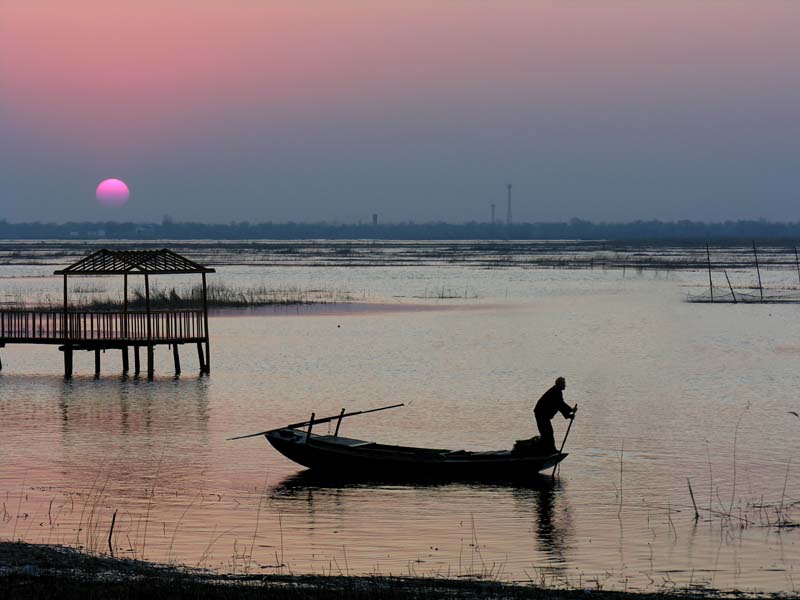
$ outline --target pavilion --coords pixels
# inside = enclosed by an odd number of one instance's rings
[[[63,277],[63,309],[13,309],[0,310],[0,348],[10,344],[57,344],[64,355],[64,373],[66,378],[71,378],[73,370],[73,351],[95,351],[95,375],[100,376],[100,353],[107,349],[120,349],[122,353],[123,373],[129,372],[129,348],[133,348],[135,374],[140,372],[140,349],[145,347],[147,358],[147,374],[150,379],[154,374],[154,347],[159,344],[172,346],[176,374],[181,373],[178,345],[196,343],[201,373],[210,373],[210,353],[208,327],[207,274],[216,272],[168,249],[144,250],[117,250],[101,249],[65,268],[54,272]],[[123,275],[123,305],[117,310],[86,310],[69,306],[68,278],[78,276],[116,276]],[[150,277],[156,275],[200,274],[202,278],[202,308],[171,307],[152,309],[150,293]],[[134,310],[129,308],[128,289],[129,276],[140,276],[144,277],[145,307]]]

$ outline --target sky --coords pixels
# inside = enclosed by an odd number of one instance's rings
[[[760,219],[798,222],[800,213],[800,1],[787,0],[35,0],[0,0],[0,218],[12,221],[159,221],[167,214],[177,221],[370,222],[374,212],[381,222],[488,221],[492,202],[505,218],[507,184],[513,184],[513,220],[520,222],[564,221],[574,217],[595,221]],[[105,178],[122,178],[132,191],[125,206],[103,206],[95,199],[95,188]]]

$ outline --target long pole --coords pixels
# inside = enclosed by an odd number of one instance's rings
[[[710,252],[708,243],[706,247],[707,251],[707,262],[708,268],[709,284],[710,296],[712,303],[714,300],[711,269]]]
[[[559,455],[561,455],[575,418],[575,415],[577,411],[578,405],[576,404],[573,408],[573,412],[572,416],[560,448],[559,451]],[[559,462],[554,465],[552,476],[556,476],[555,475]]]
[[[732,295],[734,305],[735,304],[738,303],[737,302],[735,294],[730,281],[726,270],[724,270],[725,277]]]
[[[383,407],[348,413],[341,413],[338,415],[317,419],[313,418],[313,424],[320,424],[347,417],[381,411],[404,406],[404,403],[400,403]],[[309,425],[312,421],[302,421],[304,422],[295,423],[279,428],[246,435],[227,438],[227,441],[241,439],[263,435],[281,429],[295,429],[304,426]]]
[[[755,263],[757,271],[760,295],[761,300],[763,301],[763,290],[762,283],[760,275],[760,271],[757,254],[756,245],[753,239],[753,248],[755,260]]]

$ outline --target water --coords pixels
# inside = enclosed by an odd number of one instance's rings
[[[471,265],[418,263],[404,266],[331,267],[222,264],[216,277],[230,284],[343,290],[367,305],[223,312],[211,317],[212,376],[197,377],[194,348],[182,348],[184,376],[172,378],[170,352],[158,348],[156,380],[122,379],[119,352],[104,353],[102,379],[93,380],[93,355],[78,353],[73,381],[63,381],[61,357],[55,347],[16,346],[0,349],[5,369],[0,377],[0,538],[71,544],[105,552],[113,513],[117,512],[112,543],[118,555],[207,566],[230,572],[359,573],[472,576],[596,588],[641,589],[695,585],[765,591],[794,591],[800,530],[774,526],[780,515],[797,519],[800,500],[798,417],[800,330],[797,305],[700,305],[683,302],[687,292],[708,282],[703,271],[486,269]],[[421,485],[380,483],[338,485],[311,480],[259,438],[226,442],[227,437],[268,429],[310,417],[404,402],[405,408],[353,418],[342,425],[344,435],[401,444],[483,450],[500,449],[535,433],[531,407],[558,374],[567,377],[566,401],[580,407],[566,447],[570,453],[557,480],[533,479],[529,485],[473,484]],[[0,266],[2,291],[18,296],[59,295],[59,280],[46,275],[58,266]],[[791,269],[762,273],[769,284],[793,284]],[[696,524],[687,479],[691,482],[701,518]],[[567,422],[556,416],[556,439],[563,437]],[[115,281],[92,279],[81,284],[112,287]],[[37,272],[42,279],[19,278]]]

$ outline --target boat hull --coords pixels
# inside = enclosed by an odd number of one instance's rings
[[[541,471],[554,467],[566,457],[567,453],[558,453],[545,456],[533,456],[506,451],[484,452],[468,452],[381,445],[352,439],[313,435],[307,436],[305,432],[292,429],[281,429],[264,434],[269,443],[282,454],[291,460],[316,472],[351,478],[360,477],[456,479],[487,478],[515,478],[535,475]]]

